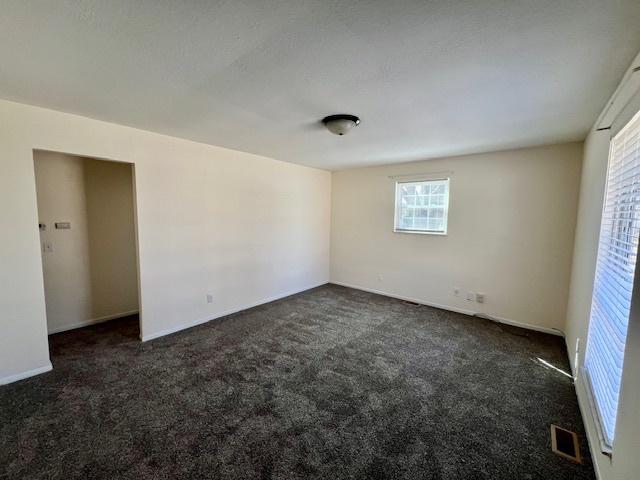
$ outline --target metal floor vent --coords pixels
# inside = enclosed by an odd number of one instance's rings
[[[575,463],[581,463],[581,457],[577,434],[576,433],[562,428],[552,424],[551,429],[552,451],[557,454]]]
[[[409,301],[407,300],[403,300],[403,303],[407,305],[415,307],[419,307],[422,306],[422,305],[416,302]]]

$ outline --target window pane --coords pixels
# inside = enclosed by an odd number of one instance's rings
[[[428,222],[428,229],[434,231],[438,231],[442,229],[442,224],[441,220],[435,219],[430,219]]]
[[[429,215],[429,210],[425,208],[417,208],[415,211],[415,216],[418,217],[423,218],[427,218]]]
[[[430,215],[433,219],[434,218],[441,220],[444,216],[444,209],[440,208],[432,208],[430,211]]]
[[[416,218],[414,226],[415,229],[425,230],[429,227],[427,227],[427,222],[426,218]]]
[[[431,197],[431,205],[434,206],[443,206],[444,204],[444,199],[445,201],[444,195],[434,195],[432,196]]]
[[[415,184],[402,184],[402,193],[406,195],[412,194],[411,195],[415,194]]]
[[[413,195],[406,195],[408,196],[403,196],[403,205],[412,206],[414,206],[416,202],[416,197]]]

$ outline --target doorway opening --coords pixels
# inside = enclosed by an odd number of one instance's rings
[[[127,334],[140,337],[141,325],[139,293],[139,272],[135,194],[134,164],[34,149],[34,162],[48,335],[117,319]]]

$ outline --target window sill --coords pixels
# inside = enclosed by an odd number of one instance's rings
[[[430,235],[443,236],[447,236],[447,232],[427,231],[414,230],[410,230],[394,229],[393,231],[394,233],[409,234]]]

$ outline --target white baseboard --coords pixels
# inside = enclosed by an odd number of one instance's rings
[[[210,316],[188,322],[166,329],[146,335],[141,336],[141,340],[144,342],[148,341],[187,329],[229,315],[258,306],[309,290],[315,288],[325,285],[330,282],[326,281],[320,283],[289,291],[249,304],[222,312],[212,317]]]
[[[399,295],[348,283],[332,280],[329,283],[380,295],[433,307],[471,316],[477,316],[492,321],[522,328],[564,337],[564,333],[556,329],[528,324],[509,319],[488,314],[460,308],[452,306],[434,303],[423,300]]]
[[[131,310],[133,311],[122,312],[115,314],[100,317],[79,322],[58,327],[53,328],[48,330],[49,335],[66,331],[79,328],[120,318],[128,316],[139,313],[139,310]]]
[[[597,448],[600,440],[598,434],[595,424],[591,406],[589,402],[588,395],[584,389],[583,378],[579,373],[581,368],[579,365],[575,365],[573,357],[569,354],[570,350],[567,337],[565,337],[565,344],[569,359],[569,363],[574,382],[574,386],[581,416],[586,434],[588,446],[591,456],[595,474],[597,480],[601,479],[599,464],[602,454]]]
[[[591,414],[591,407],[588,398],[586,398],[588,394],[584,392],[584,386],[581,378],[577,378],[574,382],[574,386],[583,423],[586,434],[588,446],[591,456],[595,474],[597,480],[601,479],[599,463],[603,457],[602,453],[597,447],[599,444],[599,440],[596,428],[594,422],[593,416],[586,417]]]
[[[41,367],[5,377],[0,379],[0,385],[4,385],[8,384],[31,377],[39,374],[47,372],[52,370],[52,365],[49,361],[47,364]]]
[[[565,344],[569,358],[569,366],[571,369],[571,375],[573,375],[573,387],[575,390],[583,426],[587,438],[588,448],[591,455],[591,462],[596,476],[596,480],[603,478],[600,474],[600,463],[604,457],[606,458],[598,448],[600,441],[600,437],[598,433],[598,428],[596,425],[592,407],[589,400],[589,394],[587,393],[583,382],[584,376],[580,374],[581,370],[580,365],[575,365],[574,358],[569,353],[570,351],[567,337],[565,337]]]

